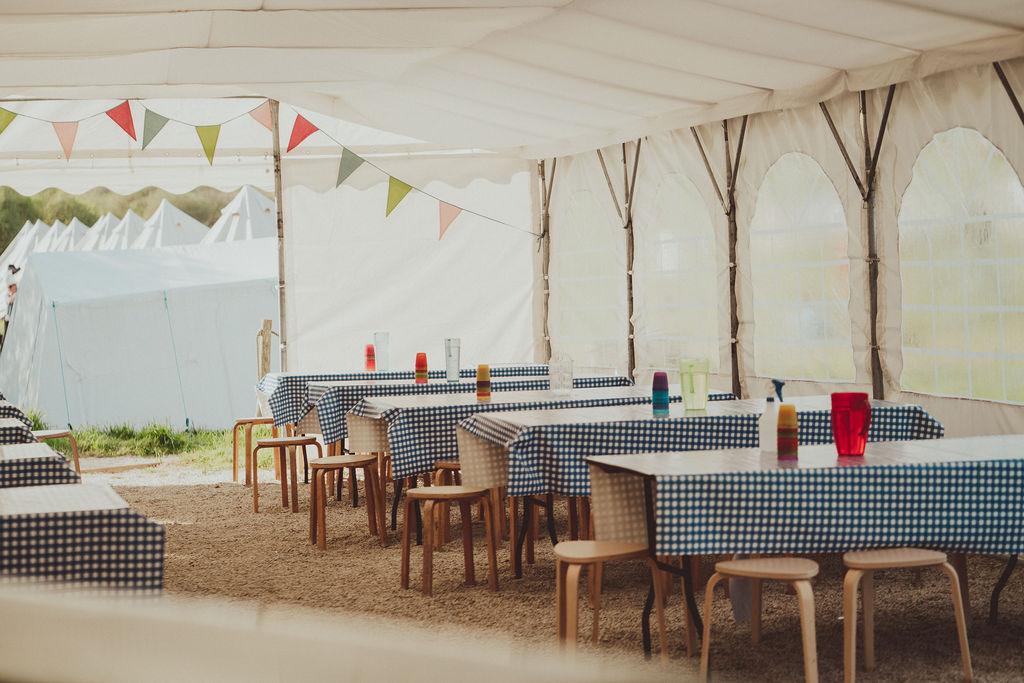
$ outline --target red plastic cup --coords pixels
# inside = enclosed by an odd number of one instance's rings
[[[861,392],[844,392],[831,394],[832,407],[831,414],[832,431],[838,455],[842,457],[863,456],[865,451],[871,418],[871,408],[868,394]]]
[[[416,354],[415,367],[415,383],[427,383],[428,381],[427,354],[423,352],[419,352]]]
[[[367,344],[365,348],[365,372],[376,372],[375,349],[373,344]]]

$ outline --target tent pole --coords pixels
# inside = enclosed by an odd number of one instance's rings
[[[549,307],[550,287],[549,280],[550,258],[550,201],[557,163],[557,157],[552,162],[550,180],[546,176],[546,160],[538,161],[538,174],[541,186],[541,234],[539,247],[541,251],[543,284],[544,288],[542,303],[544,354],[550,363],[552,352],[549,327]]]
[[[624,206],[625,213],[626,251],[627,318],[628,328],[628,377],[635,381],[636,364],[634,314],[634,296],[633,279],[635,248],[634,231],[632,220],[632,202],[634,193],[642,139],[637,138],[631,177],[629,170],[626,152],[626,143],[622,143],[622,160],[623,166],[625,199]]]
[[[1017,96],[1008,80],[1002,67],[998,62],[993,62],[993,66],[1020,120],[1024,125],[1024,110]]]
[[[278,250],[279,286],[280,358],[280,368],[282,372],[287,371],[286,283],[285,274],[285,248],[282,197],[282,178],[279,111],[279,104],[278,100],[270,99],[273,143],[274,176],[277,228]]]
[[[739,399],[743,397],[739,360],[738,347],[739,322],[738,315],[737,278],[737,252],[738,228],[736,215],[735,192],[736,184],[747,124],[748,117],[743,115],[739,141],[737,146],[735,163],[731,157],[728,120],[722,122],[723,129],[726,171],[726,201],[728,226],[730,317],[730,349],[732,384],[732,391]]]

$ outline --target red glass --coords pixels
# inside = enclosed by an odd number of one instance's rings
[[[367,344],[365,348],[365,372],[376,372],[375,349],[373,344]]]
[[[843,393],[832,393],[831,398],[832,404],[831,417],[832,431],[838,455],[843,456],[860,456],[864,455],[871,418],[871,408],[868,394],[860,392],[847,392]]]
[[[428,383],[427,355],[423,352],[419,352],[416,354],[415,367],[415,383]]]

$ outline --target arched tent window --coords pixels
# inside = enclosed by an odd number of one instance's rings
[[[717,372],[719,363],[718,322],[718,267],[712,221],[704,201],[694,184],[684,175],[671,173],[664,176],[649,202],[643,199],[635,201],[634,310],[635,344],[638,368],[674,369],[670,361],[680,357],[707,357],[710,361],[712,370]]]
[[[754,369],[757,376],[809,379],[823,381],[851,381],[855,379],[849,308],[850,293],[847,225],[841,201],[831,181],[813,158],[801,153],[786,153],[770,167],[758,191],[754,215],[750,225],[750,251],[754,312]]]
[[[902,286],[902,389],[924,393],[1019,402],[1024,402],[1024,191],[1020,179],[1003,154],[982,135],[973,129],[956,128],[937,134],[919,153],[899,213],[899,249]]]

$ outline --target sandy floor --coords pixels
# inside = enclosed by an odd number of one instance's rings
[[[476,524],[477,587],[462,586],[462,547],[454,542],[435,555],[434,598],[425,598],[419,591],[420,549],[412,550],[412,591],[399,589],[399,536],[393,532],[384,550],[368,535],[365,507],[330,501],[328,511],[328,550],[322,553],[308,544],[307,492],[300,490],[300,514],[282,511],[279,488],[274,484],[261,485],[261,513],[252,514],[250,490],[229,481],[229,475],[203,475],[169,463],[149,469],[89,478],[110,481],[135,508],[168,526],[166,590],[170,593],[212,595],[228,599],[310,607],[337,614],[356,613],[441,626],[466,627],[516,641],[550,643],[554,637],[553,559],[547,542],[538,544],[537,562],[517,581],[508,569],[507,546],[499,554],[500,593],[491,593],[485,587],[486,567],[481,524]],[[859,672],[860,680],[958,680],[960,668],[948,588],[938,572],[893,572],[877,576],[877,671]],[[713,670],[722,677],[743,680],[799,680],[802,674],[799,628],[794,598],[774,586],[766,587],[763,641],[757,648],[750,645],[748,627],[734,624],[725,599],[719,599],[714,613]],[[1000,623],[994,627],[985,623],[989,594],[1002,565],[988,558],[972,558],[970,565],[973,621],[970,638],[977,681],[1024,681],[1024,571],[1016,573],[1003,595]],[[646,568],[636,562],[609,566],[606,572],[599,649],[641,666],[640,615],[647,584]],[[822,681],[842,680],[841,570],[837,558],[821,558],[823,570],[815,585],[819,661]],[[680,674],[696,672],[698,659],[685,657],[681,609],[677,593],[670,605],[671,667]],[[590,609],[580,602],[580,648],[589,652]]]

